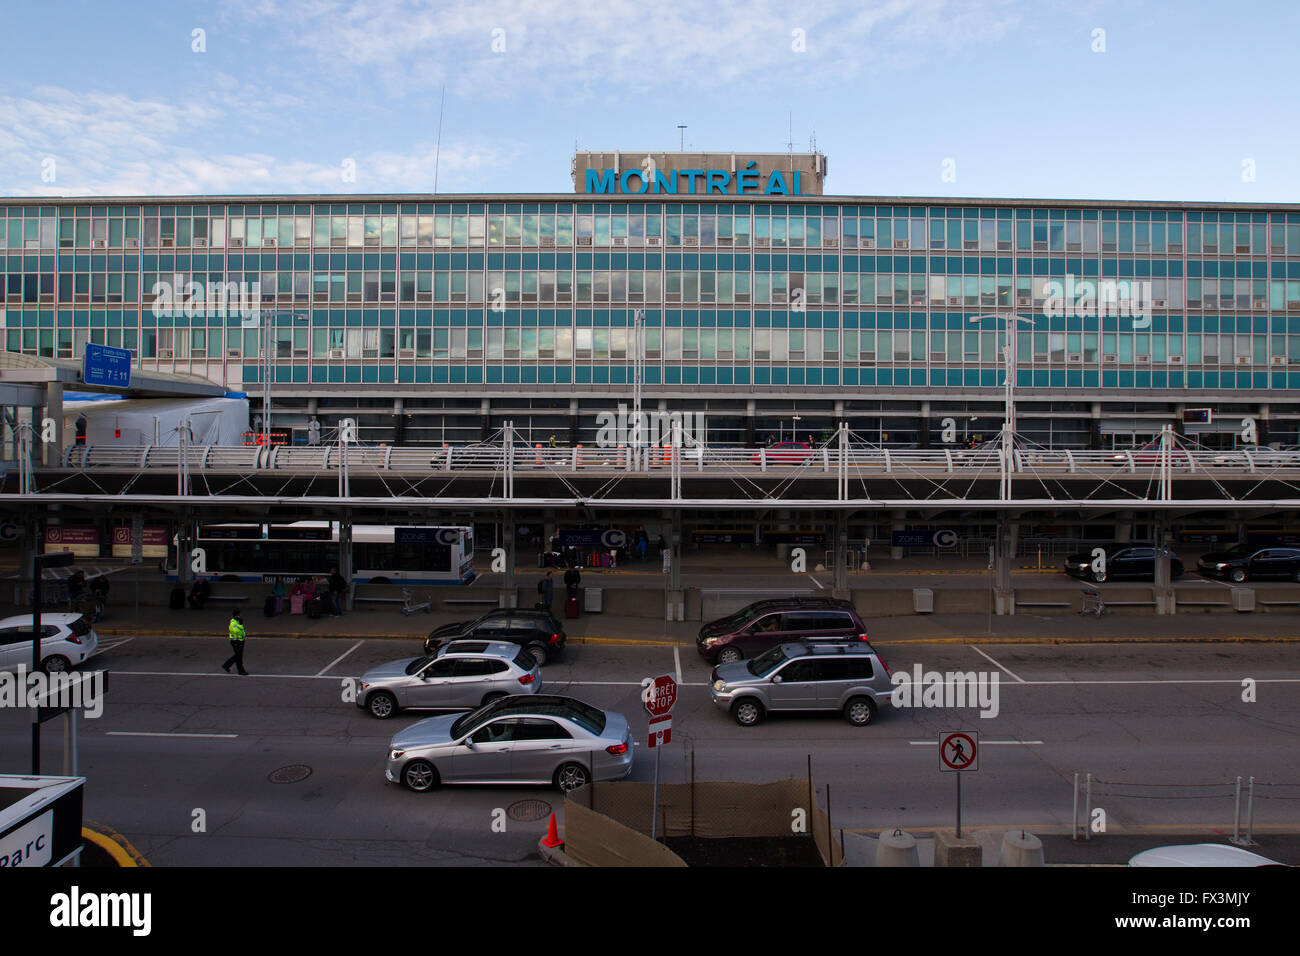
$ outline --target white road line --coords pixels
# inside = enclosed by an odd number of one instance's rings
[[[206,740],[234,740],[239,734],[147,734],[143,731],[110,730],[103,736],[116,737],[202,737]]]
[[[1025,683],[1025,681],[1003,665],[1002,665],[978,647],[973,645],[968,645],[971,649],[975,651],[1019,683]]]
[[[681,664],[679,650],[679,646],[674,644],[673,649],[675,664],[675,678],[678,685],[682,684]]]
[[[314,676],[321,677],[364,643],[364,640],[357,642],[350,648],[338,657]]]
[[[120,640],[114,641],[110,643],[100,643],[95,652],[89,659],[91,659],[105,652],[119,647],[134,640],[134,636]]]
[[[1038,740],[1021,741],[1011,740],[981,740],[978,746],[1003,745],[1042,745],[1044,741]],[[915,740],[907,742],[913,746],[937,746],[937,740]]]
[[[823,585],[810,573],[807,575],[819,589],[825,589]]]

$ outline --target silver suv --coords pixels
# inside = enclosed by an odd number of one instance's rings
[[[893,691],[889,670],[885,662],[869,644],[854,641],[839,643],[787,643],[772,648],[751,660],[719,665],[713,670],[710,693],[715,706],[730,711],[741,726],[751,726],[760,722],[769,711],[840,711],[854,726],[866,726],[873,720],[878,708],[888,702]]]
[[[394,661],[372,669],[361,677],[356,703],[377,718],[390,718],[400,709],[472,709],[506,696],[536,694],[542,686],[540,671],[534,657],[517,645],[505,642],[461,641],[440,649],[438,654]]]

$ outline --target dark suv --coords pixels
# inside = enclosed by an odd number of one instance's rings
[[[521,646],[530,653],[540,667],[563,653],[567,637],[560,623],[548,611],[531,609],[497,609],[488,612],[477,619],[443,625],[431,632],[425,642],[425,653],[436,654],[439,648],[450,642],[467,639],[510,642]]]
[[[832,598],[803,597],[771,599],[754,603],[733,614],[709,623],[700,629],[697,639],[697,651],[713,665],[754,657],[775,646],[796,641],[869,641],[865,626],[851,602]]]

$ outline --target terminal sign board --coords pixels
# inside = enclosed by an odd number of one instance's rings
[[[127,389],[130,384],[132,354],[130,350],[92,343],[86,343],[83,359],[83,380],[85,384]]]

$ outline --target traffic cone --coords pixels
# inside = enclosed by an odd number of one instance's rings
[[[582,446],[580,443],[576,446],[575,453],[575,468],[578,468],[582,467]]]
[[[553,849],[564,846],[563,841],[559,839],[555,813],[551,813],[549,821],[547,834],[543,841],[544,846]]]

